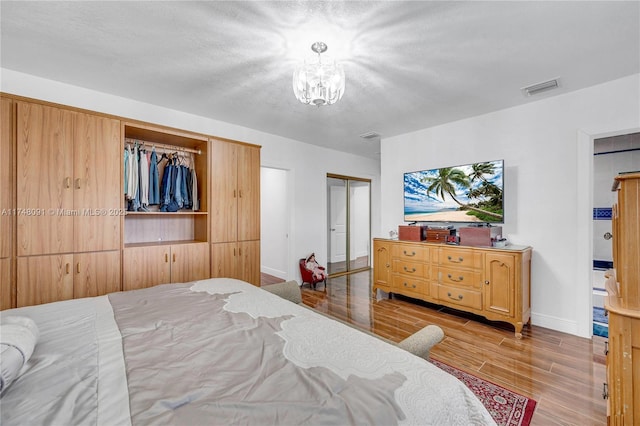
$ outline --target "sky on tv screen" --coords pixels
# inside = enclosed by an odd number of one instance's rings
[[[460,206],[455,202],[451,196],[446,193],[443,201],[439,193],[428,192],[428,178],[432,178],[437,177],[440,169],[427,170],[405,173],[404,178],[404,211],[405,217],[418,214],[426,214],[451,211],[457,211]],[[495,173],[491,175],[485,174],[483,177],[489,182],[503,189],[503,164],[502,160],[487,162],[493,164]],[[461,203],[465,204],[478,201],[478,199],[470,200],[467,194],[471,190],[479,187],[482,182],[479,178],[471,182],[471,188],[464,188],[455,184],[455,196]],[[472,164],[453,167],[462,171],[468,176],[472,171]]]

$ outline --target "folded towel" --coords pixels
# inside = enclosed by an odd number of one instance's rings
[[[32,355],[39,336],[39,331],[34,321],[26,317],[8,316],[3,318],[0,327],[0,393],[2,393],[19,375],[23,367]]]

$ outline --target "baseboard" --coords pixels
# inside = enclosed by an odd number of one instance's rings
[[[286,271],[282,271],[275,269],[263,266],[261,266],[261,273],[263,273],[283,279],[287,280],[287,273]]]
[[[531,321],[533,325],[542,327],[578,336],[583,337],[591,337],[589,336],[581,336],[578,332],[578,327],[576,322],[548,315],[532,313],[531,317]]]

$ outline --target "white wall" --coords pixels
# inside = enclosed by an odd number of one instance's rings
[[[319,264],[326,264],[327,231],[326,218],[326,174],[330,173],[372,179],[372,221],[374,229],[379,227],[380,183],[379,161],[324,148],[212,119],[112,95],[5,69],[0,69],[0,91],[7,93],[61,104],[201,133],[261,145],[261,166],[289,170],[290,188],[292,192],[293,204],[290,214],[291,224],[288,279],[300,279],[297,259],[315,250]],[[323,252],[319,252],[317,247],[324,248]]]
[[[640,75],[634,75],[600,85],[516,107],[383,140],[381,150],[381,210],[381,231],[387,233],[403,221],[402,181],[404,172],[497,159],[505,160],[505,221],[503,232],[512,243],[533,246],[532,275],[532,320],[534,324],[586,337],[590,335],[590,280],[586,272],[590,273],[592,204],[590,179],[593,148],[593,135],[640,128]]]

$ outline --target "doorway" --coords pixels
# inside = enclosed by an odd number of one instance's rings
[[[261,275],[272,283],[274,278],[281,280],[288,280],[291,274],[288,264],[289,256],[289,246],[291,199],[291,192],[289,188],[290,172],[283,169],[263,167],[261,169],[261,205],[260,209],[261,219]]]
[[[371,181],[367,179],[327,174],[327,221],[328,261],[327,268],[328,274],[332,277],[370,269],[370,227],[371,221],[370,217]]]
[[[604,275],[606,270],[613,268],[612,241],[612,205],[616,203],[616,193],[611,190],[614,179],[619,173],[640,170],[640,133],[631,133],[594,139],[593,160],[593,193],[592,197],[593,211],[592,233],[593,237],[592,249],[592,274],[593,334],[608,337],[608,323],[604,308],[604,298],[606,294],[604,287],[605,280]]]

